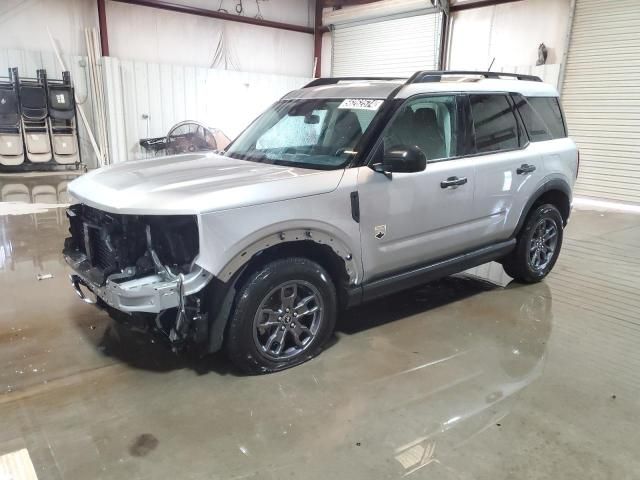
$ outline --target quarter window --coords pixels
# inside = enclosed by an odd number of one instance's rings
[[[536,142],[550,140],[553,138],[544,120],[525,98],[520,95],[512,95],[525,127],[530,138],[531,142]]]
[[[565,138],[567,134],[563,118],[557,97],[528,97],[527,100],[531,106],[543,120],[547,127],[553,139],[561,138]]]
[[[514,113],[512,105],[506,95],[492,94],[484,94],[480,95],[469,95],[472,112],[472,116],[475,132],[476,148],[478,153],[484,153],[516,149],[522,146],[521,136],[519,126]]]

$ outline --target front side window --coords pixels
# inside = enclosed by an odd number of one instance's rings
[[[335,169],[344,167],[356,153],[355,149],[362,136],[383,104],[383,100],[375,99],[301,99],[281,101],[275,104],[257,119],[226,151],[226,155],[235,158],[259,162],[319,169]]]
[[[512,106],[507,96],[502,94],[475,94],[469,96],[472,110],[472,119],[475,131],[476,149],[478,153],[485,153],[516,149],[522,145],[520,131]]]
[[[409,100],[398,112],[387,128],[383,136],[385,150],[400,146],[418,146],[425,154],[427,161],[432,161],[457,156],[456,147],[457,143],[456,128],[456,96],[433,96]]]

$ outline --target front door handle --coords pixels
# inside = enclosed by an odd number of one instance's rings
[[[536,170],[536,166],[534,165],[526,164],[522,164],[516,171],[518,175],[526,174],[534,172]]]
[[[441,188],[445,189],[446,188],[456,188],[459,186],[466,184],[468,180],[465,176],[460,178],[456,176],[451,176],[453,177],[448,177],[447,179],[442,181],[440,184]]]

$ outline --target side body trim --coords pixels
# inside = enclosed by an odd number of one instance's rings
[[[381,297],[447,276],[500,258],[512,251],[516,243],[515,238],[456,256],[396,273],[351,289],[348,296],[348,306],[352,306]]]
[[[361,222],[360,221],[360,212],[359,199],[359,195],[357,191],[353,191],[355,192],[351,192],[350,196],[351,204],[351,211],[353,220],[357,223]]]

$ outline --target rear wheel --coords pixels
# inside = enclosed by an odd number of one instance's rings
[[[544,204],[534,209],[528,216],[523,227],[517,237],[517,243],[513,252],[502,261],[506,273],[518,281],[526,283],[534,283],[542,280],[551,271],[557,260],[561,248],[563,237],[563,222],[561,214],[556,207],[550,204]]]
[[[319,264],[303,258],[290,258],[271,262],[249,276],[238,293],[236,304],[231,317],[226,342],[226,350],[233,363],[246,373],[265,373],[284,369],[302,363],[318,354],[334,331],[336,312],[336,292],[329,275]]]

